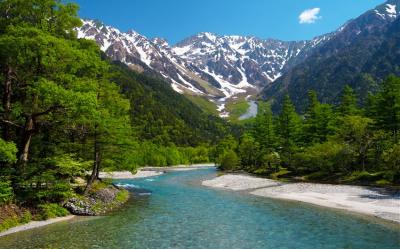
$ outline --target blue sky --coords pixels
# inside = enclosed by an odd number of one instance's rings
[[[161,37],[166,39],[173,44],[191,35],[204,31],[227,35],[252,35],[262,38],[274,38],[284,40],[297,40],[308,39],[334,30],[351,18],[355,18],[364,12],[384,2],[384,0],[70,0],[79,4],[81,8],[80,17],[98,19],[123,31],[132,29],[150,38]]]

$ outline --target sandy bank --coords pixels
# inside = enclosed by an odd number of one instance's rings
[[[283,199],[303,202],[321,206],[340,209],[370,215],[388,220],[394,221],[400,223],[400,195],[389,193],[383,189],[363,187],[359,186],[338,185],[306,183],[286,183],[247,175],[233,174],[227,174],[201,183],[205,186],[238,191],[247,191],[251,194],[264,197]]]
[[[122,179],[133,179],[140,178],[157,176],[163,174],[163,172],[161,171],[140,170],[139,170],[136,174],[132,174],[132,173],[128,171],[124,171],[104,172],[100,172],[99,177],[102,178]]]
[[[5,231],[0,233],[0,237],[14,233],[32,229],[44,226],[58,222],[65,221],[69,220],[75,217],[74,215],[70,215],[65,217],[60,217],[47,220],[43,221],[33,221],[26,224],[14,227],[9,229]]]
[[[205,168],[215,167],[215,164],[211,163],[207,164],[202,164],[184,165],[178,165],[167,167],[145,167],[141,168],[141,170],[146,171],[161,171],[166,172],[183,171],[200,169]]]
[[[132,174],[131,172],[127,171],[102,172],[100,172],[99,176],[100,178],[123,179],[132,179],[150,177],[157,176],[167,172],[179,171],[194,170],[207,167],[215,167],[215,164],[197,164],[195,165],[179,165],[168,167],[146,167],[140,168],[136,174]]]

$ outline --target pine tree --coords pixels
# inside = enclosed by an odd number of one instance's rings
[[[274,150],[276,143],[276,139],[274,119],[271,109],[270,105],[265,103],[259,103],[259,111],[255,120],[253,135],[262,148],[262,149],[266,151],[270,151]]]
[[[355,115],[359,113],[359,110],[357,106],[357,98],[354,92],[354,91],[350,86],[346,85],[343,90],[341,98],[341,100],[339,108],[339,112],[340,112],[342,116],[349,115]]]
[[[278,118],[277,133],[279,134],[283,155],[286,157],[285,160],[290,166],[292,155],[301,141],[301,120],[296,112],[291,100],[289,96],[286,95],[283,102],[281,113]]]
[[[380,91],[373,97],[372,104],[372,114],[376,121],[376,126],[392,133],[395,142],[399,142],[400,118],[400,77],[390,76],[381,84]]]

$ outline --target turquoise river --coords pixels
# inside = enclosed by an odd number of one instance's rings
[[[65,248],[78,249],[82,248],[163,249],[175,248],[180,249],[202,248],[221,249],[273,249],[277,248],[348,249],[400,249],[400,230],[397,225],[371,218],[295,202],[282,201],[257,197],[244,193],[213,189],[201,186],[201,181],[216,176],[215,168],[197,170],[168,173],[155,177],[131,180],[120,180],[116,182],[129,188],[133,196],[123,209],[107,216],[92,218],[84,217],[10,235],[0,238],[0,248],[22,249],[33,248]]]

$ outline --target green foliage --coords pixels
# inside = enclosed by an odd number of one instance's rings
[[[255,120],[253,135],[257,141],[264,150],[272,150],[275,146],[277,142],[277,136],[275,130],[275,124],[273,115],[269,103],[259,102],[259,110]]]
[[[303,137],[304,135],[303,141],[307,144],[319,143],[326,141],[329,136],[335,133],[336,124],[335,123],[336,121],[333,110],[331,106],[327,104],[322,104],[317,100],[317,96],[315,91],[310,91],[309,96],[309,105],[305,114],[304,126]]]
[[[328,141],[321,144],[315,144],[307,148],[302,152],[295,154],[295,163],[298,168],[303,168],[307,171],[314,171],[328,172],[332,173],[341,170],[345,169],[346,165],[352,162],[352,151],[344,144],[333,141]]]
[[[228,150],[225,155],[222,157],[220,167],[223,170],[236,170],[240,164],[239,159],[235,152],[231,150]]]
[[[393,76],[389,76],[382,84],[381,88],[376,95],[370,97],[370,116],[375,119],[377,128],[386,130],[392,133],[395,142],[399,142],[400,118],[400,78]]]
[[[325,104],[319,102],[315,91],[310,91],[308,106],[302,118],[296,112],[290,99],[287,95],[283,101],[281,114],[274,117],[268,104],[260,103],[260,112],[254,122],[247,124],[246,131],[238,142],[222,140],[215,148],[216,163],[221,163],[227,152],[231,150],[237,153],[240,160],[240,165],[237,170],[243,169],[253,173],[269,176],[275,178],[299,177],[306,180],[317,180],[380,185],[400,184],[400,148],[397,137],[397,110],[400,105],[398,98],[400,91],[398,87],[399,78],[391,76],[377,89],[377,93],[369,97],[369,101],[365,110],[358,108],[357,103],[358,102],[353,90],[347,85],[343,91],[341,104],[337,106]]]
[[[214,149],[213,154],[212,156],[214,161],[217,165],[221,165],[223,157],[224,157],[227,152],[236,150],[238,145],[238,144],[234,137],[232,136],[228,136],[224,139],[222,139]]]
[[[30,212],[28,211],[23,211],[21,215],[19,215],[15,214],[7,218],[0,223],[0,232],[11,228],[16,226],[30,222],[32,220],[32,216]]]
[[[52,203],[48,204],[42,204],[38,206],[41,219],[45,220],[48,219],[59,217],[63,217],[68,215],[70,214],[68,210],[55,203]]]
[[[353,89],[348,85],[346,85],[342,93],[341,100],[339,108],[340,114],[344,116],[347,115],[355,115],[359,113],[359,111],[357,107],[357,98]]]
[[[136,73],[120,63],[116,63],[110,70],[111,80],[116,83],[122,88],[124,93],[129,99],[131,104],[130,117],[138,141],[148,141],[156,145],[168,147],[172,145],[180,147],[195,147],[204,144],[214,144],[229,134],[231,127],[228,123],[220,118],[202,110],[198,105],[200,100],[193,102],[186,97],[176,92],[165,82],[159,79]]]
[[[238,99],[228,101],[226,104],[226,109],[228,113],[229,111],[229,119],[232,121],[238,121],[239,117],[246,113],[249,107],[249,104],[247,100],[243,97]]]
[[[185,96],[203,110],[213,115],[217,116],[219,115],[216,104],[212,102],[205,97],[203,96],[191,95],[187,95]]]
[[[131,152],[132,156],[134,159],[134,165],[141,166],[171,166],[176,165],[187,164],[206,163],[211,161],[210,156],[211,150],[207,145],[202,145],[195,147],[177,147],[173,145],[168,147],[160,146],[150,142],[144,142],[137,145]]]
[[[361,28],[363,34],[358,35],[356,39],[347,33],[340,34],[334,39],[324,44],[324,48],[318,51],[299,64],[293,67],[272,84],[266,87],[261,94],[265,100],[273,101],[273,110],[278,111],[283,101],[285,93],[289,93],[296,107],[299,112],[305,112],[307,105],[307,95],[309,90],[312,89],[318,93],[321,102],[332,104],[340,102],[341,96],[341,92],[346,84],[351,86],[354,90],[359,99],[359,103],[364,103],[369,92],[375,92],[377,88],[390,73],[400,77],[400,58],[398,55],[398,49],[400,46],[400,20],[396,20],[385,25],[365,24],[368,23],[376,23],[374,18],[366,18],[364,14],[360,19],[352,21],[352,27],[359,27],[360,23],[365,28]]]
[[[240,143],[238,147],[238,154],[240,158],[241,163],[244,165],[250,166],[255,165],[253,166],[259,165],[260,150],[260,146],[250,134],[244,134],[241,138]]]
[[[125,190],[122,190],[118,192],[115,198],[115,201],[122,203],[125,203],[129,198],[129,191]]]
[[[268,171],[277,171],[279,168],[281,164],[281,159],[280,155],[276,152],[272,152],[262,156],[261,162]]]
[[[10,181],[5,179],[6,178],[0,178],[0,206],[4,204],[6,204],[12,201],[14,195],[12,187]]]
[[[289,171],[289,170],[285,168],[281,168],[279,171],[274,173],[270,174],[270,177],[273,179],[278,180],[279,178],[291,173],[291,171]]]
[[[280,139],[280,143],[282,147],[282,154],[286,159],[285,161],[290,165],[291,157],[298,146],[301,139],[301,132],[302,126],[301,128],[302,123],[300,118],[296,112],[294,107],[288,95],[286,95],[283,103],[281,112],[278,118],[277,131]]]
[[[17,159],[16,157],[17,151],[17,149],[14,143],[12,142],[7,142],[3,140],[0,137],[0,162],[13,163],[15,163]]]

